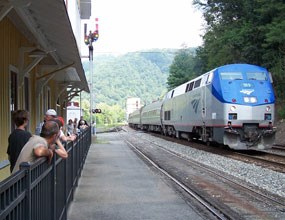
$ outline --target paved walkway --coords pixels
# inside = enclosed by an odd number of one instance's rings
[[[189,207],[183,199],[171,188],[166,184],[164,180],[146,165],[126,144],[117,133],[97,134],[97,139],[96,144],[92,144],[90,148],[74,199],[68,211],[68,220],[134,220],[138,219],[142,220],[146,219],[151,220],[165,220],[192,219],[199,220],[202,218]]]

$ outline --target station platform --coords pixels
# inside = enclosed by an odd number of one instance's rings
[[[172,188],[152,169],[139,157],[135,154],[118,133],[113,132],[109,133],[101,133],[96,135],[96,143],[92,143],[76,191],[74,195],[74,199],[69,208],[68,213],[68,220],[132,220],[141,219],[155,220],[192,219],[199,220],[203,218],[185,202],[186,201]]]

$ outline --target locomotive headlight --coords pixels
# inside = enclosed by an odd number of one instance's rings
[[[257,101],[256,97],[250,97],[250,102],[252,103],[256,103]]]
[[[266,112],[270,112],[271,111],[271,107],[270,106],[266,106]]]
[[[230,109],[231,113],[232,112],[236,111],[236,107],[235,106],[231,106]]]
[[[245,103],[249,103],[250,101],[249,97],[244,97],[244,101]]]
[[[245,97],[243,98],[245,103],[256,103],[257,102],[257,98],[255,97]]]

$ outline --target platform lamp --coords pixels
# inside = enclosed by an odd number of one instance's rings
[[[84,24],[84,41],[87,46],[88,46],[89,52],[89,62],[90,80],[90,125],[92,129],[92,132],[95,136],[96,132],[96,127],[95,129],[96,123],[96,113],[95,116],[95,124],[93,125],[92,121],[93,99],[93,46],[93,42],[97,41],[99,37],[98,20],[98,18],[95,18],[95,31],[89,31],[88,36],[87,33],[87,24]]]

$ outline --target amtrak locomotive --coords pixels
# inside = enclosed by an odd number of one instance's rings
[[[129,126],[144,130],[161,132],[166,135],[189,139],[199,139],[207,143],[211,142],[215,142],[226,145],[233,149],[241,150],[254,149],[266,149],[271,148],[274,143],[276,130],[274,123],[274,110],[275,98],[272,83],[272,78],[270,73],[264,68],[258,66],[246,64],[231,64],[216,68],[204,74],[169,91],[162,100],[147,105],[129,115]]]

